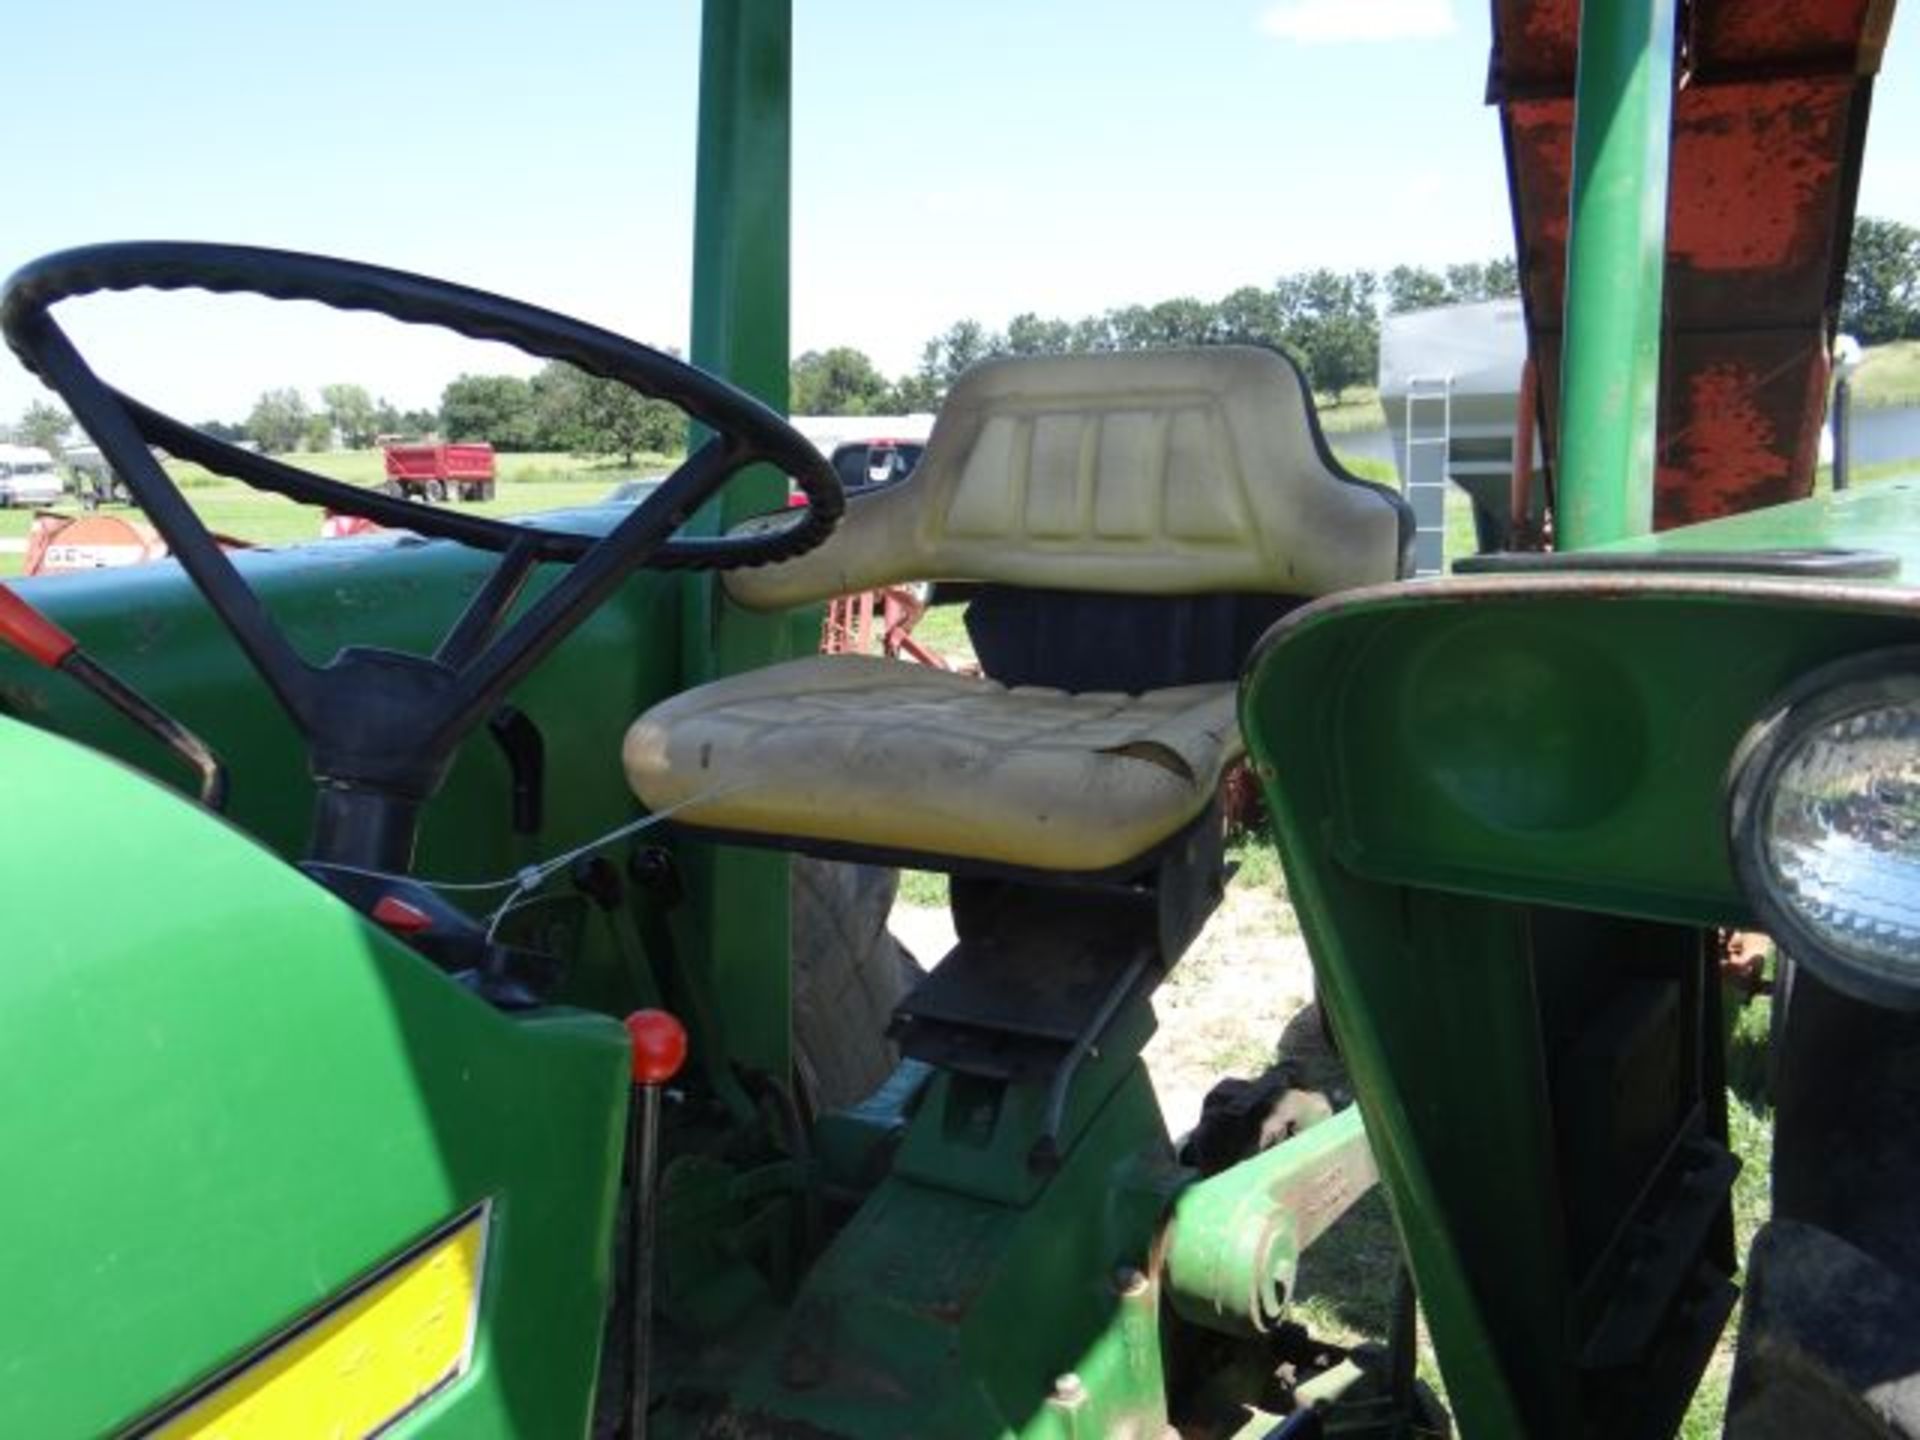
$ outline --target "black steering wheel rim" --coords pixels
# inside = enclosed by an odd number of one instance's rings
[[[721,568],[772,563],[807,552],[827,537],[844,510],[844,495],[830,463],[787,422],[754,398],[683,361],[584,322],[478,290],[400,271],[296,252],[182,242],[131,242],[64,251],[27,264],[0,290],[0,331],[22,362],[63,397],[303,735],[320,793],[311,859],[395,870],[409,867],[419,805],[439,788],[458,744],[492,713],[508,690],[638,568]],[[110,387],[94,373],[49,313],[57,302],[94,293],[137,289],[198,290],[306,300],[501,341],[671,402],[716,433],[604,536],[583,536],[417,507],[365,488],[334,482],[210,438]],[[300,657],[180,491],[148,451],[150,443],[260,488],[500,554],[495,568],[431,658],[350,646],[321,668]],[[673,538],[690,517],[745,465],[769,462],[798,481],[809,503],[784,525],[721,537]],[[564,576],[506,624],[532,567],[547,560],[570,564]]]
[[[772,534],[676,538],[657,548],[645,562],[650,568],[735,568],[779,562],[816,547],[836,524],[844,504],[837,477],[812,443],[758,399],[678,358],[587,322],[482,290],[395,269],[302,252],[198,242],[136,241],[81,247],[43,256],[16,270],[0,293],[0,329],[19,361],[76,407],[75,418],[99,445],[80,409],[93,407],[65,391],[47,347],[60,330],[48,313],[59,302],[104,292],[193,290],[301,301],[455,331],[476,340],[502,342],[667,401],[716,432],[747,442],[735,468],[764,460],[796,480],[809,501],[804,515]],[[425,510],[372,489],[329,479],[213,438],[102,383],[101,388],[130,416],[144,441],[227,476],[305,503],[497,552],[534,532],[542,560],[576,560],[601,537],[554,530],[540,531],[458,512]]]

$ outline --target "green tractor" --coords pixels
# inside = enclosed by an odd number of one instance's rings
[[[760,399],[786,389],[787,7],[707,0],[692,364],[500,296],[363,264],[226,245],[111,244],[35,260],[6,284],[0,328],[123,476],[178,563],[0,588],[0,783],[13,887],[0,1139],[16,1180],[0,1210],[0,1435],[587,1435],[963,1440],[1447,1434],[1450,1422],[1413,1378],[1416,1286],[1460,1432],[1473,1437],[1670,1434],[1729,1313],[1734,1275],[1715,927],[1764,925],[1781,944],[1777,1216],[1755,1253],[1732,1423],[1756,1434],[1911,1434],[1911,1221],[1913,625],[1900,485],[1647,535],[1652,525],[1805,495],[1837,273],[1884,12],[1762,26],[1733,10],[1499,2],[1496,54],[1540,392],[1556,553],[1482,557],[1483,576],[1407,582],[1416,524],[1401,497],[1342,470],[1289,361],[1248,348],[991,361],[960,380],[911,476],[848,502],[826,460]],[[697,426],[687,462],[636,502],[507,522],[347,487],[204,436],[100,380],[54,318],[63,300],[145,287],[307,299],[510,343],[679,404]],[[1202,926],[1224,883],[1219,781],[1245,745],[1262,785],[1359,1104],[1328,1114],[1269,1083],[1224,1086],[1193,1136],[1169,1136],[1141,1060],[1156,990]],[[1826,84],[1831,184],[1793,189],[1795,247],[1750,282],[1785,313],[1755,342],[1748,295],[1718,270],[1692,295],[1673,383],[1738,361],[1799,401],[1744,437],[1656,423],[1663,318],[1687,292],[1664,201],[1694,137]],[[1379,1178],[1407,1255],[1387,1345],[1350,1352],[1315,1340],[1288,1313],[1300,1257]],[[927,577],[964,582],[984,678],[802,650],[822,599]],[[336,546],[228,554],[148,448],[408,534]],[[888,866],[947,871],[958,942],[929,974],[907,974],[879,930]],[[1739,489],[1710,441],[1763,457],[1785,454]],[[1808,351],[1783,387],[1766,344]]]

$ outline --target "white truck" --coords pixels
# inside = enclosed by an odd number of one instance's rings
[[[0,443],[0,507],[39,506],[53,503],[63,494],[63,485],[50,452],[43,448]]]

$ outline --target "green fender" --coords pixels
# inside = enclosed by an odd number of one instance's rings
[[[472,1366],[401,1424],[405,1433],[580,1435],[588,1423],[606,1298],[626,1099],[627,1055],[622,1028],[609,1018],[560,1009],[509,1017],[480,1002],[237,830],[121,764],[46,733],[0,718],[0,852],[9,898],[0,991],[8,1038],[0,1053],[0,1148],[8,1178],[0,1207],[0,1435],[95,1436],[136,1424],[310,1313],[456,1215],[492,1203]]]

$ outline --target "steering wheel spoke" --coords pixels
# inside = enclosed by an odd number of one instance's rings
[[[315,670],[295,651],[210,531],[151,454],[117,393],[100,381],[52,319],[43,314],[27,321],[42,378],[63,397],[89,434],[113,468],[139,498],[144,511],[186,573],[214,609],[284,709],[304,731],[312,717]]]
[[[530,537],[521,536],[505,551],[434,653],[434,660],[458,671],[480,653],[518,597],[540,557],[537,545]]]

